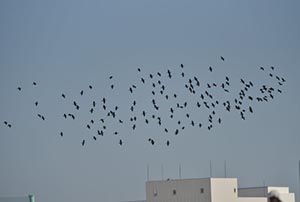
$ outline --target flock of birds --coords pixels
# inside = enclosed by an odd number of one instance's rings
[[[246,120],[246,115],[254,113],[254,102],[265,103],[275,98],[277,93],[282,93],[282,87],[286,81],[284,78],[276,74],[276,70],[273,66],[266,68],[261,66],[258,70],[265,74],[267,79],[271,81],[272,85],[267,84],[259,85],[242,78],[238,80],[239,86],[238,94],[234,94],[232,87],[233,85],[229,76],[224,75],[224,79],[220,82],[203,82],[195,75],[189,75],[185,70],[184,64],[181,64],[175,73],[169,69],[162,71],[148,73],[144,73],[141,67],[137,68],[137,81],[131,84],[128,88],[128,93],[131,103],[126,110],[125,118],[119,112],[120,106],[111,104],[109,97],[102,97],[91,102],[87,113],[92,116],[89,122],[84,123],[84,127],[92,134],[90,138],[86,136],[81,140],[81,145],[85,146],[88,140],[95,141],[107,134],[119,135],[118,127],[113,126],[113,132],[108,132],[108,123],[121,124],[133,131],[138,127],[151,124],[161,129],[162,133],[178,135],[184,131],[188,127],[197,127],[210,131],[217,125],[222,124],[223,120],[221,110],[228,112],[236,112],[242,120]],[[67,94],[61,92],[61,99],[71,102],[73,107],[72,112],[62,113],[62,118],[66,120],[75,120],[82,108],[78,101],[69,99]],[[108,78],[110,82],[109,86],[110,90],[115,90],[114,78],[111,74]],[[158,142],[157,138],[147,137],[149,144],[154,145]],[[172,90],[171,86],[172,85],[181,86],[185,92]],[[47,121],[45,115],[37,112],[37,117],[43,121]],[[205,120],[199,120],[199,110],[205,114]],[[80,96],[89,95],[86,90],[82,90],[78,92]],[[118,143],[121,147],[124,143],[124,138],[118,138]],[[212,74],[215,70],[209,65],[207,73]],[[170,146],[171,140],[169,135],[164,144]],[[12,129],[12,124],[5,120],[4,125]],[[87,90],[92,92],[94,90],[92,85],[89,85]],[[64,138],[64,130],[57,133]],[[33,104],[37,107],[40,103],[36,100]],[[220,56],[221,62],[225,62],[225,58]],[[17,87],[18,91],[22,92],[22,87]],[[135,93],[139,90],[143,95]],[[36,81],[31,84],[37,86]],[[150,99],[145,101],[144,96]],[[175,82],[170,85],[170,81]],[[151,89],[148,93],[147,89]]]

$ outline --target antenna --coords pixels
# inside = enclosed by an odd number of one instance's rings
[[[212,178],[212,163],[210,159],[210,178]]]
[[[298,189],[299,193],[298,198],[300,201],[300,159],[299,162],[299,191]]]
[[[227,172],[226,163],[226,159],[224,162],[224,175],[226,179],[227,177]]]
[[[181,177],[181,164],[179,164],[179,179],[183,179]]]
[[[149,181],[149,164],[147,164],[147,181]]]
[[[161,177],[163,181],[164,179],[164,171],[163,164],[161,164]]]

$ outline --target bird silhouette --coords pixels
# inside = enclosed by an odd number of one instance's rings
[[[224,61],[225,61],[225,60],[223,56],[220,56],[221,60]]]

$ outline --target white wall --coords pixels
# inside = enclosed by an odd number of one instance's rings
[[[238,197],[238,202],[268,202],[268,199],[265,197],[240,197],[239,199]]]
[[[179,202],[183,201],[190,202],[209,202],[211,201],[210,179],[208,178],[206,179],[188,179],[178,180],[152,181],[146,182],[146,198],[147,202]],[[176,190],[176,194],[173,194],[173,190]],[[201,193],[201,189],[205,190]],[[154,196],[156,192],[157,196]]]
[[[212,198],[211,202],[237,202],[238,193],[237,184],[237,179],[235,178],[211,178],[211,188],[212,192],[211,194]]]

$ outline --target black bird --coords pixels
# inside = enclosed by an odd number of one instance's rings
[[[221,60],[224,61],[225,60],[224,57],[220,56]]]
[[[253,112],[253,110],[251,106],[249,106],[249,110],[252,114]]]
[[[38,106],[38,102],[36,100],[35,105],[36,106]]]
[[[274,70],[274,67],[273,66],[269,67],[273,70]]]
[[[96,139],[96,136],[93,136],[93,138],[96,142],[97,137]]]
[[[10,129],[12,126],[11,124],[7,124],[7,125]]]
[[[149,76],[152,80],[153,76],[151,73]]]
[[[89,87],[91,90],[93,88],[90,84]]]
[[[114,85],[111,85],[111,89],[115,88],[114,87]]]
[[[9,123],[6,121],[4,121],[4,124],[7,125]]]
[[[67,115],[65,114],[63,115],[66,120],[67,116]]]
[[[142,83],[146,83],[145,82],[144,78],[141,78]]]
[[[94,109],[92,107],[90,110],[91,115],[93,113]]]
[[[129,89],[130,93],[133,93],[133,91],[131,87]]]
[[[38,84],[35,82],[33,82],[33,85],[36,86]]]
[[[170,144],[169,139],[166,143],[168,147]]]
[[[21,91],[21,87],[16,88],[20,91]]]
[[[60,136],[63,137],[63,132],[60,132]]]
[[[175,131],[175,135],[178,135],[179,131],[177,128]]]
[[[96,102],[94,100],[93,102],[93,107],[97,106],[96,105]]]
[[[110,76],[109,79],[112,79],[113,77],[114,76]]]
[[[88,124],[87,123],[87,128],[90,129],[90,125]]]
[[[210,65],[209,70],[211,73],[212,71],[212,67]]]
[[[82,141],[82,146],[84,146],[85,142],[85,140]]]
[[[264,71],[264,68],[262,67],[259,68]]]
[[[65,94],[60,95],[64,98],[66,97]]]
[[[81,90],[80,94],[82,97],[83,93],[83,90]]]
[[[136,69],[139,71],[137,72],[141,72],[141,69],[140,68]]]
[[[119,143],[119,145],[122,146],[123,142],[120,138]]]
[[[183,66],[185,65],[181,64],[181,68],[185,67]]]
[[[97,130],[98,135],[104,136],[103,135],[103,131],[101,130],[102,131]]]

